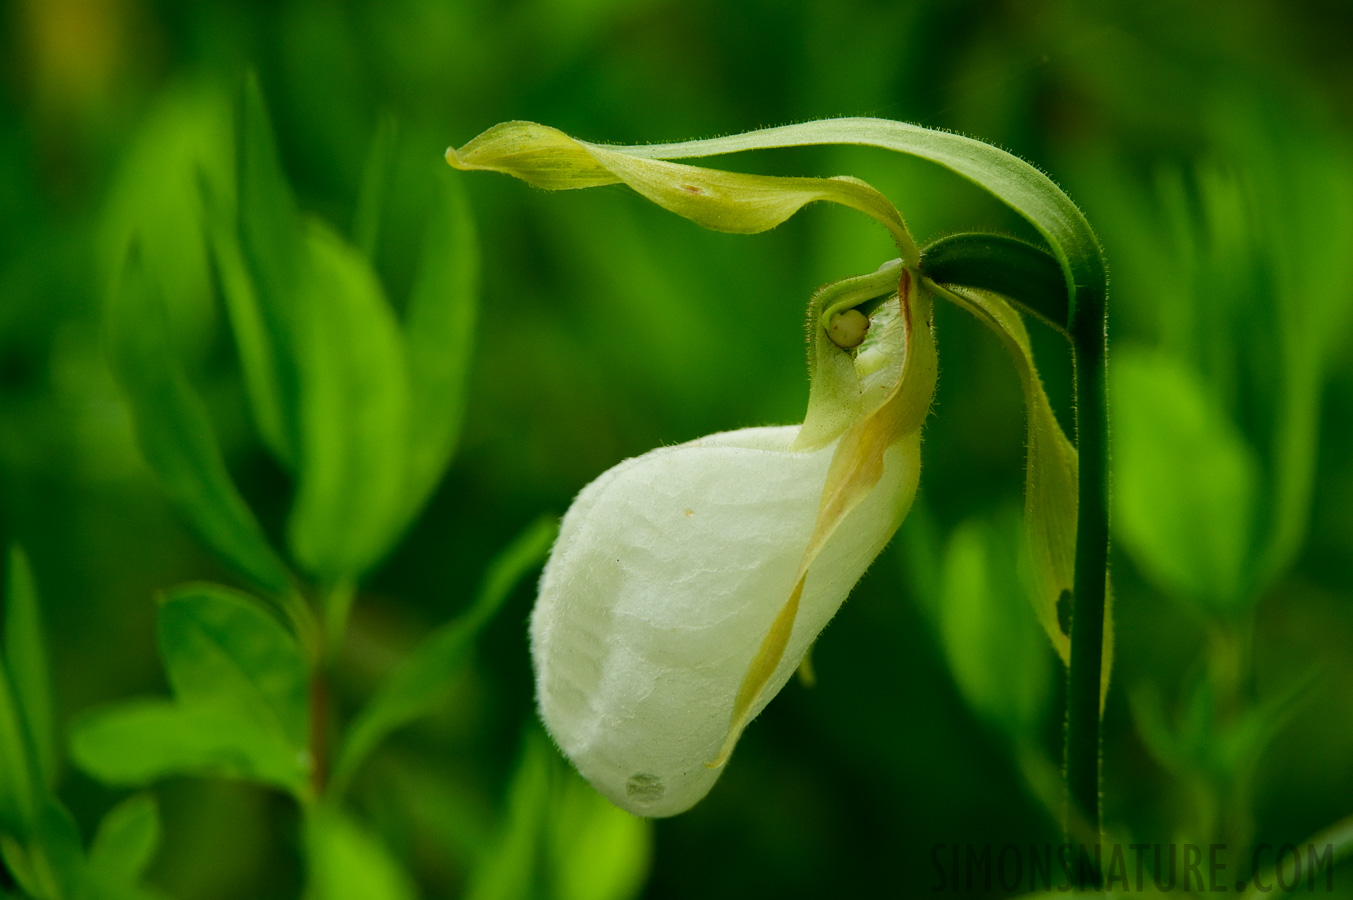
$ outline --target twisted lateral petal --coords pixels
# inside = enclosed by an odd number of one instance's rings
[[[905,263],[915,268],[920,255],[900,213],[886,197],[865,182],[849,177],[824,178],[787,177],[744,174],[644,158],[630,148],[617,148],[580,141],[548,126],[516,120],[493,126],[459,149],[448,148],[446,161],[456,169],[500,171],[547,190],[578,189],[622,182],[651,201],[706,228],[733,233],[756,233],[776,227],[812,201],[839,203],[864,213],[889,229]]]
[[[750,660],[794,587],[805,547],[813,536],[836,444],[810,452],[791,452],[798,426],[733,431],[654,451],[616,466],[584,489],[569,510],[546,568],[530,626],[540,711],[548,730],[582,774],[614,803],[640,816],[669,816],[686,810],[707,793],[723,769],[705,765],[725,748],[738,692]],[[863,572],[890,539],[913,500],[919,472],[919,432],[905,434],[885,450],[881,478],[834,529],[809,569],[787,646],[751,713],[755,715],[782,687]]]

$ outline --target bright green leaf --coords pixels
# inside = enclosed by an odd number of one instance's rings
[[[126,260],[108,311],[106,329],[108,355],[132,414],[142,452],[171,499],[213,549],[266,590],[280,593],[288,588],[289,577],[228,474],[206,409],[180,369],[168,336],[163,298],[135,248]]]
[[[387,116],[378,124],[364,168],[357,198],[353,229],[353,243],[369,260],[374,262],[379,241],[381,222],[387,193],[390,186],[392,165],[398,131],[395,121]]]
[[[234,709],[200,705],[188,706],[161,700],[134,700],[84,714],[71,726],[71,758],[88,774],[112,786],[142,786],[166,777],[182,775],[236,778],[274,785],[303,798],[308,790],[309,763],[273,731],[260,726],[255,718],[243,715]]]
[[[8,669],[11,687],[27,734],[32,743],[40,781],[49,788],[54,784],[57,754],[51,682],[39,601],[34,577],[26,557],[17,544],[10,548],[5,605],[4,632],[4,662]]]
[[[556,785],[547,845],[549,879],[555,900],[629,900],[639,895],[647,879],[652,857],[652,823],[618,809],[589,785],[571,769]]]
[[[416,895],[410,879],[375,836],[367,832],[354,821],[330,806],[316,806],[306,818],[306,848],[309,882],[305,896],[306,900],[412,900]]]
[[[169,679],[180,702],[190,705],[217,706],[251,718],[292,749],[292,756],[303,752],[308,745],[308,672],[298,641],[260,604],[250,596],[214,585],[194,584],[173,589],[160,606],[158,624],[160,645]]]
[[[288,526],[294,555],[312,572],[330,584],[353,579],[378,562],[399,535],[404,515],[409,421],[409,382],[399,327],[368,262],[330,230],[314,222],[307,231],[308,266],[304,285],[297,297],[296,353],[302,375],[301,434],[298,495]]]
[[[534,900],[542,894],[537,885],[541,878],[538,862],[551,795],[551,777],[556,758],[555,752],[539,729],[533,726],[526,730],[520,755],[508,788],[505,817],[491,847],[472,872],[465,896],[469,900]]]
[[[479,251],[474,222],[460,183],[444,169],[431,175],[430,191],[433,195],[406,315],[405,330],[411,394],[407,496],[411,515],[421,506],[440,479],[454,451],[464,417],[478,303]]]
[[[1051,659],[1023,600],[1025,591],[1018,578],[1018,519],[1003,516],[994,521],[971,519],[960,525],[949,539],[942,566],[943,591],[937,610],[945,654],[963,696],[982,718],[1014,737],[1026,739],[1036,733],[1049,706],[1053,684]]]
[[[1112,390],[1115,402],[1114,455],[1116,478],[1114,494],[1116,531],[1144,573],[1164,589],[1218,612],[1236,609],[1250,599],[1252,548],[1258,469],[1255,454],[1231,421],[1188,369],[1168,358],[1120,348],[1112,365]]]
[[[92,867],[130,882],[138,881],[152,860],[160,841],[161,829],[158,807],[152,795],[142,793],[131,796],[107,812],[99,824],[89,850],[89,862]]]
[[[474,602],[466,612],[429,635],[388,679],[354,721],[342,745],[332,778],[332,791],[341,793],[358,767],[385,736],[397,728],[433,711],[446,697],[464,668],[478,636],[499,610],[524,575],[542,562],[557,533],[558,525],[554,519],[540,519],[531,525],[491,562]]]

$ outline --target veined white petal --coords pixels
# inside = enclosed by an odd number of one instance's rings
[[[539,709],[548,731],[581,773],[615,804],[639,816],[669,816],[685,811],[709,791],[722,769],[705,765],[717,757],[729,732],[735,698],[747,668],[794,584],[805,548],[814,528],[835,443],[812,452],[789,451],[800,426],[740,429],[653,451],[615,466],[581,491],[568,512],[544,572],[530,625]],[[761,706],[782,687],[870,563],[887,544],[912,502],[919,473],[919,432],[911,432],[888,448],[882,480],[841,524],[811,566],[790,640]]]

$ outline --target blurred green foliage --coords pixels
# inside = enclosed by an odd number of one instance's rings
[[[52,893],[65,872],[112,896],[198,898],[327,896],[686,897],[911,895],[932,884],[932,845],[1055,841],[1061,666],[1031,620],[1016,568],[1024,425],[1018,382],[999,344],[956,309],[937,308],[943,372],[924,451],[923,501],[815,649],[816,688],[789,688],[750,729],[715,793],[685,816],[646,827],[614,811],[580,782],[535,728],[525,636],[534,523],[619,459],[720,429],[800,420],[806,398],[802,309],[821,282],[871,270],[890,255],[887,234],[845,211],[817,209],[759,237],[706,233],[617,189],[547,196],[507,179],[446,172],[440,153],[501,119],[530,118],[598,142],[673,141],[828,115],[876,115],[960,130],[1015,151],[1055,176],[1096,225],[1110,263],[1117,654],[1105,725],[1106,823],[1140,841],[1298,842],[1353,811],[1353,254],[1353,61],[1346,51],[1347,11],[1340,2],[846,2],[738,3],[594,0],[193,3],[144,0],[16,0],[3,11],[0,118],[0,540],[25,547],[9,556],[0,697],[0,813],[9,877]],[[718,163],[772,174],[857,175],[890,195],[921,240],[975,228],[1030,234],[980,192],[925,164],[855,147],[767,153]],[[347,802],[312,813],[251,780],[160,775],[229,771],[309,792],[307,761],[297,758],[296,663],[347,623],[327,693],[335,722],[380,732],[346,767]],[[224,746],[117,750],[108,731],[128,717],[216,716]],[[1069,423],[1070,381],[1061,337],[1035,325],[1031,335],[1054,406]],[[188,672],[177,649],[210,633],[223,649],[218,672]],[[437,689],[389,697],[388,675],[433,667]],[[301,593],[327,605],[311,636],[291,637]],[[234,697],[256,690],[277,721],[242,723]],[[235,676],[239,656],[272,659],[266,685]]]

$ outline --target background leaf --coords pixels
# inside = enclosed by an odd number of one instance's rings
[[[1253,450],[1188,370],[1167,358],[1121,348],[1113,360],[1112,387],[1117,411],[1113,436],[1119,488],[1114,493],[1117,533],[1140,565],[1162,588],[1218,611],[1234,610],[1249,599],[1258,469]]]
[[[341,812],[327,806],[320,806],[311,811],[306,820],[306,851],[309,874],[306,900],[412,900],[417,896],[407,874],[401,870],[378,839]]]
[[[164,304],[159,288],[147,271],[140,254],[133,249],[126,260],[107,313],[106,336],[109,357],[131,411],[142,452],[168,495],[210,546],[262,588],[279,594],[288,588],[289,577],[227,472],[207,411],[179,367],[167,329]]]
[[[355,578],[377,563],[397,537],[403,521],[410,408],[408,374],[399,327],[368,262],[330,230],[313,222],[306,239],[308,257],[304,287],[298,296],[297,357],[302,375],[300,475],[298,491],[288,528],[293,554],[315,575],[329,584]]]
[[[358,767],[385,736],[398,727],[428,713],[444,702],[457,677],[463,672],[477,637],[500,609],[524,575],[542,562],[558,532],[558,522],[550,517],[535,521],[492,561],[474,601],[465,613],[435,631],[384,681],[380,689],[353,721],[343,742],[333,773],[333,791],[340,795]]]
[[[160,841],[161,827],[157,804],[151,795],[142,793],[131,796],[108,811],[100,822],[89,849],[89,865],[128,882],[137,882],[153,859]]]
[[[57,757],[52,689],[41,610],[35,580],[26,556],[18,545],[12,545],[9,552],[4,621],[4,661],[25,732],[32,743],[37,769],[36,776],[48,790],[55,784]]]

